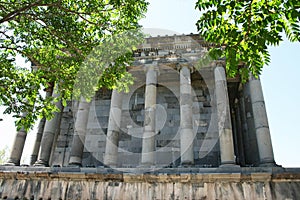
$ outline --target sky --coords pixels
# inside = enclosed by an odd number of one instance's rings
[[[300,109],[300,95],[299,91],[300,83],[300,70],[299,66],[300,48],[300,43],[291,43],[285,40],[278,46],[269,48],[271,55],[271,62],[269,66],[265,66],[261,75],[261,79],[265,100],[272,140],[275,159],[276,163],[285,167],[300,167],[300,147],[299,143],[300,139],[300,130],[298,126]],[[160,29],[167,30],[183,34],[197,33],[195,24],[200,15],[199,11],[194,10],[196,0],[151,0],[145,19],[141,20],[141,24],[147,29],[155,30]],[[0,118],[4,119],[0,123],[0,149],[6,146],[11,147],[13,142],[15,131],[13,120],[10,116],[3,116],[0,107]],[[26,155],[21,159],[28,163],[36,131],[34,130],[28,134],[24,151]]]

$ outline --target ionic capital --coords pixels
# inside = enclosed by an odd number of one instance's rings
[[[214,61],[214,66],[217,67],[221,67],[225,68],[226,64],[225,60],[218,60]]]
[[[192,65],[189,63],[178,63],[176,66],[177,70],[180,71],[184,68],[188,68],[190,71],[190,73],[193,73],[194,72],[194,68],[193,65]]]
[[[159,76],[159,67],[157,61],[155,61],[150,64],[145,64],[144,68],[144,72],[147,73],[149,71],[156,71]]]

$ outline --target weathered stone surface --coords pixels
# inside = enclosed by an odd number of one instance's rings
[[[218,62],[215,69],[215,85],[216,97],[217,107],[219,132],[220,138],[219,136],[220,142],[220,152],[222,165],[231,164],[235,164],[235,160],[233,139],[231,119],[230,112],[229,99],[227,89],[227,83],[225,69]]]
[[[125,93],[116,110],[114,119],[122,122],[109,125],[109,116],[111,108],[115,105],[111,90],[103,88],[98,91],[92,101],[89,113],[83,152],[83,166],[103,166],[103,157],[107,143],[106,139],[110,138],[109,131],[119,131],[118,138],[118,146],[115,141],[115,160],[118,156],[117,167],[139,167],[143,151],[149,143],[151,147],[145,152],[153,152],[154,156],[156,152],[166,155],[167,159],[162,156],[151,159],[158,165],[174,159],[168,156],[179,153],[176,149],[181,145],[185,147],[182,152],[189,152],[189,161],[195,160],[194,166],[215,167],[219,166],[220,155],[220,147],[226,142],[219,142],[223,139],[218,132],[218,114],[217,103],[223,103],[225,98],[217,98],[219,94],[228,96],[229,109],[225,128],[228,128],[232,120],[233,135],[244,136],[237,139],[234,136],[234,152],[230,150],[230,162],[243,166],[258,166],[259,160],[257,140],[264,142],[262,138],[268,138],[259,133],[260,137],[256,137],[256,131],[259,127],[255,126],[254,114],[257,110],[252,108],[253,101],[262,95],[254,94],[251,98],[250,86],[246,84],[241,85],[239,78],[226,78],[225,73],[218,82],[224,85],[219,88],[215,83],[213,65],[197,68],[198,62],[208,45],[198,35],[174,36],[147,38],[146,43],[134,51],[134,65],[126,67],[136,80],[130,87],[129,93]],[[75,148],[71,141],[76,139],[74,135],[76,115],[78,111],[78,102],[69,102],[63,111],[59,129],[58,137],[53,138],[50,155],[49,166],[56,165],[67,166],[65,161],[70,159],[70,149]],[[240,121],[229,114],[237,101],[240,105]],[[142,142],[144,129],[151,137],[151,142],[146,141],[144,146]],[[155,66],[150,74],[145,75],[145,65],[151,68],[151,64]],[[180,139],[181,128],[190,130],[188,134],[186,130]],[[78,151],[77,158],[81,156],[81,147]],[[181,167],[179,162],[171,167]],[[243,146],[243,151],[236,147]],[[241,164],[240,157],[245,158]],[[261,157],[268,158],[268,156],[259,156]],[[218,63],[224,62],[220,59]],[[220,75],[215,78],[220,79]],[[189,145],[194,146],[189,149]],[[149,91],[145,92],[147,87]],[[133,154],[134,158],[130,159]]]
[[[250,168],[237,172],[233,172],[195,173],[191,174],[183,173],[169,174],[171,173],[143,174],[103,174],[75,172],[71,173],[57,172],[32,172],[28,171],[23,173],[17,172],[0,172],[0,199],[61,199],[65,200],[70,199],[104,199],[170,199],[230,199],[266,199],[270,200],[285,199],[300,199],[300,170],[293,171],[289,170],[270,173],[271,168],[267,170],[268,172],[263,172],[262,168],[256,172]],[[82,167],[81,171],[89,171]]]

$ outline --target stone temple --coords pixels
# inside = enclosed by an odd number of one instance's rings
[[[133,52],[135,62],[126,68],[135,79],[128,93],[105,89],[98,90],[90,103],[83,100],[70,102],[65,108],[59,101],[56,106],[62,111],[49,121],[41,120],[33,149],[30,166],[19,166],[25,140],[26,133],[22,130],[17,133],[8,164],[0,167],[0,198],[51,199],[300,199],[300,178],[299,169],[285,169],[275,164],[262,87],[259,79],[251,76],[248,82],[242,83],[240,77],[231,78],[226,75],[225,60],[211,60],[206,57],[210,44],[202,40],[198,34],[150,37]],[[241,64],[239,68],[246,67]]]

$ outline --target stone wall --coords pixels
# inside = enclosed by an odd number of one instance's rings
[[[158,78],[156,107],[155,166],[180,166],[180,109],[179,72],[166,66],[166,69],[162,69]],[[192,101],[193,111],[192,118],[193,122],[194,140],[193,144],[194,148],[194,157],[195,165],[202,167],[215,167],[219,165],[220,161],[219,138],[215,111],[214,88],[213,82],[209,83],[207,79],[205,80],[197,70],[192,75]],[[137,79],[136,84],[131,87],[129,93],[123,95],[122,115],[121,119],[119,140],[118,167],[135,167],[139,165],[141,160],[145,99],[145,74],[139,71],[131,73]],[[96,93],[91,105],[88,122],[82,162],[82,166],[94,167],[103,166],[103,160],[105,151],[106,139],[111,99],[111,91],[107,90],[101,90]],[[57,141],[53,149],[51,166],[67,166],[74,130],[74,115],[76,106],[70,102],[64,109],[61,121],[60,130]]]
[[[44,172],[35,169],[35,172],[26,171],[20,172],[0,172],[0,199],[65,199],[97,199],[102,200],[115,199],[119,200],[124,199],[137,199],[155,199],[159,200],[172,199],[192,199],[196,200],[235,199],[250,199],[262,199],[295,200],[300,199],[300,176],[299,169],[295,171],[271,172],[261,171],[259,172],[243,169],[243,172],[233,172],[195,173],[181,173],[175,174],[161,173],[139,174],[90,173],[76,172],[51,172],[46,167]]]
[[[264,108],[263,96],[259,95],[259,101],[253,101],[253,97],[258,91],[260,84],[259,80],[252,80],[242,85],[239,77],[228,78],[223,67],[225,60],[214,61],[210,63],[202,62],[203,55],[207,52],[209,44],[205,42],[197,35],[186,35],[162,36],[146,38],[146,43],[141,45],[134,52],[134,61],[131,66],[127,66],[127,70],[134,78],[134,83],[129,89],[129,93],[119,94],[114,99],[110,90],[103,88],[96,93],[91,104],[79,108],[87,112],[77,112],[81,103],[74,101],[62,109],[62,115],[58,115],[54,123],[46,120],[46,128],[38,135],[43,135],[40,141],[36,140],[35,152],[32,157],[36,158],[38,154],[37,150],[41,149],[39,157],[31,161],[37,166],[48,166],[63,167],[71,165],[76,165],[86,167],[98,167],[106,165],[113,167],[135,168],[141,165],[150,165],[154,167],[173,167],[191,166],[201,168],[216,167],[226,164],[234,164],[244,167],[255,167],[265,163],[275,167],[275,164],[265,109],[259,109],[259,105]],[[8,164],[18,166],[23,150],[17,148],[26,141],[16,137],[15,150],[11,155]],[[264,135],[257,133],[262,126],[264,130]],[[113,117],[114,113],[118,113],[118,117]],[[259,125],[261,120],[264,126]],[[76,117],[82,119],[76,121]],[[117,94],[116,89],[113,94]],[[253,110],[253,106],[258,109]]]

